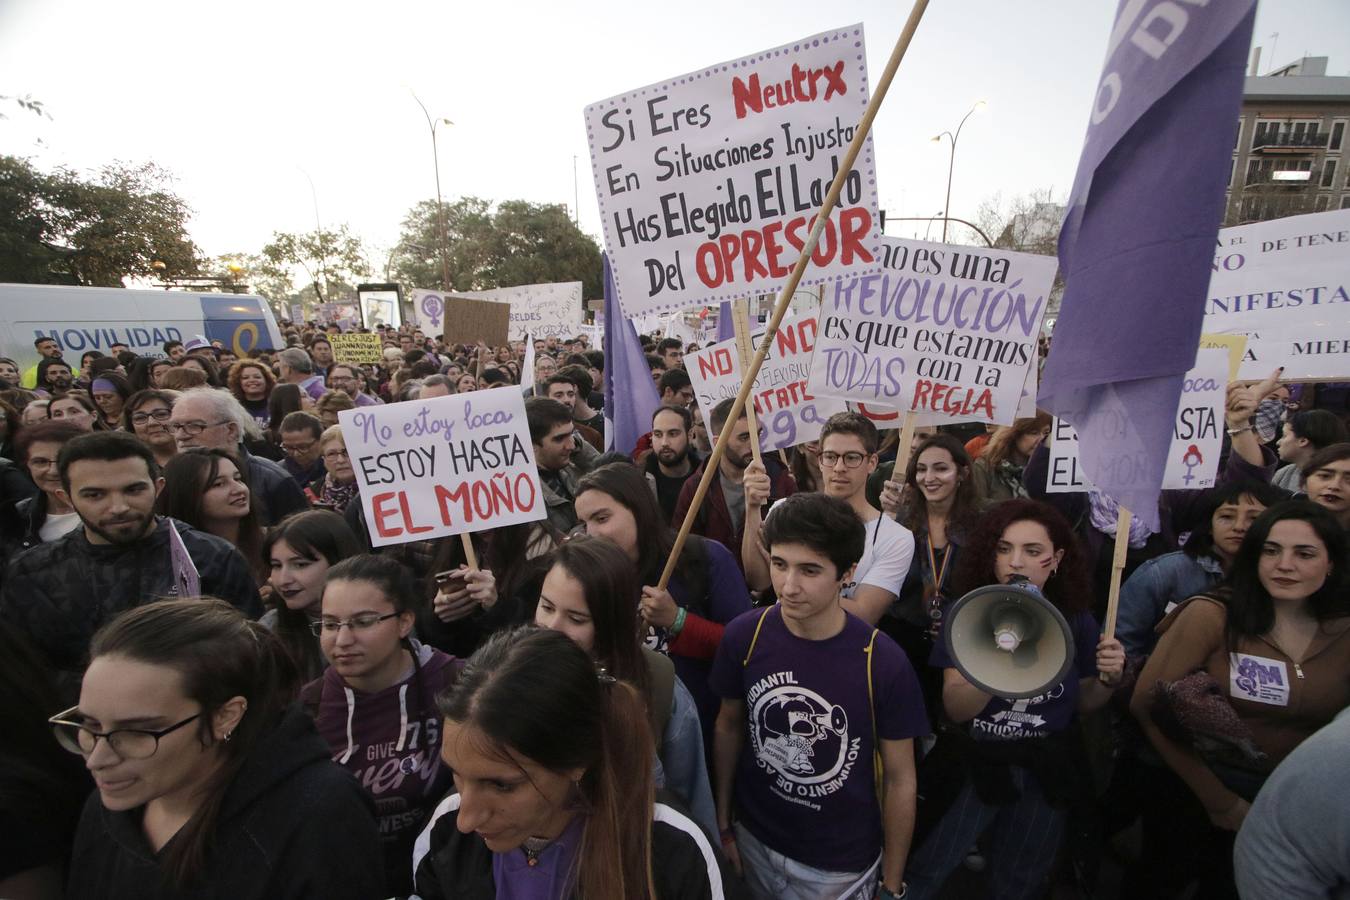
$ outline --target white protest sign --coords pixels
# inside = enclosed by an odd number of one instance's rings
[[[1057,263],[1055,258],[1002,250],[883,238],[883,271],[842,279],[827,286],[820,312],[820,331],[807,385],[813,394],[857,401],[868,405],[916,411],[920,424],[969,421],[1009,425],[1017,414],[1030,368],[1036,365],[1039,333]]]
[[[815,225],[815,219],[869,100],[863,30],[861,24],[837,29],[631,91],[586,107],[585,120],[606,248],[613,268],[617,299],[627,317],[776,291],[785,283]],[[871,137],[864,144],[800,283],[807,286],[852,270],[873,271],[877,258],[877,196]]]
[[[1224,349],[1200,349],[1197,354],[1196,365],[1185,375],[1162,485],[1163,489],[1201,489],[1215,486],[1225,427],[1224,415],[1228,370],[1228,352]],[[1091,490],[1092,486],[1079,466],[1078,436],[1070,424],[1056,418],[1052,425],[1046,493],[1059,493]],[[1121,457],[1122,464],[1129,465],[1129,457]]]
[[[483,530],[546,518],[546,511],[520,389],[510,386],[483,391],[341,411],[338,417],[353,467],[372,545],[382,546]]]
[[[1332,380],[1350,377],[1350,208],[1249,224],[1220,230],[1202,328],[1207,333],[1247,334],[1249,339],[1239,376],[1244,380],[1264,380],[1277,366],[1284,366],[1283,380]]]
[[[583,318],[582,282],[567,282],[516,286],[483,291],[456,291],[454,296],[508,303],[511,308],[509,330],[509,340],[522,340],[527,333],[537,337],[555,336],[561,338],[572,338],[578,334]]]
[[[413,289],[410,293],[413,312],[412,321],[415,326],[430,335],[439,335],[445,333],[445,311],[444,292],[419,289]]]
[[[817,334],[817,320],[814,315],[783,322],[761,368],[750,396],[761,426],[761,450],[776,450],[818,439],[823,424],[833,414],[848,409],[844,401],[812,397],[806,390],[807,373]],[[713,407],[722,400],[736,396],[741,386],[742,370],[734,338],[708,346],[686,357],[686,366],[707,428],[712,434],[711,415]],[[752,351],[757,351],[768,329],[761,329],[751,333]]]

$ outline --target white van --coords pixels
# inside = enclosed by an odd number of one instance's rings
[[[68,363],[77,367],[82,353],[95,349],[107,354],[111,345],[121,342],[138,355],[163,356],[162,344],[174,340],[186,342],[199,334],[210,341],[218,340],[240,358],[254,348],[273,349],[284,347],[274,315],[266,300],[258,296],[217,293],[37,285],[2,283],[0,287],[0,355],[14,359],[22,372],[37,364],[40,357],[33,344],[38,337],[54,338]]]

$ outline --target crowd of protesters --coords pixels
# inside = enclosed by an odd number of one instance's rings
[[[200,337],[142,357],[119,345],[69,361],[50,337],[34,342],[41,362],[27,370],[0,357],[0,667],[9,698],[0,708],[1,897],[482,898],[629,900],[633,898],[937,898],[974,879],[980,897],[1039,898],[1060,887],[1082,896],[1331,897],[1346,891],[1348,805],[1340,798],[1350,697],[1350,446],[1344,385],[1232,384],[1227,395],[1225,457],[1214,489],[1163,492],[1159,531],[1132,525],[1114,638],[1102,635],[1117,518],[1110,497],[1046,492],[1049,418],[1042,413],[994,430],[968,424],[919,429],[910,448],[856,411],[831,416],[817,440],[755,460],[753,427],[728,401],[698,410],[679,338],[642,338],[661,403],[632,456],[604,452],[604,353],[580,336],[488,347],[410,328],[380,328],[382,363],[360,365],[335,359],[328,325],[282,322],[287,347],[239,355]],[[339,412],[488,389],[522,391],[547,518],[473,534],[473,565],[459,537],[372,548]],[[1025,580],[1065,617],[1074,641],[1064,678],[1033,698],[1003,698],[966,679],[944,640],[950,605],[973,588]],[[662,577],[719,435],[727,441],[666,585]],[[1124,881],[1108,889],[1101,873],[1113,865]]]

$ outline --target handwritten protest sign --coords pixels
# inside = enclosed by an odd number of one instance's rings
[[[1215,486],[1225,424],[1224,415],[1228,369],[1228,351],[1224,348],[1207,348],[1199,350],[1195,367],[1186,374],[1179,403],[1162,488],[1167,489],[1201,489]],[[1079,466],[1078,437],[1072,426],[1056,417],[1052,426],[1046,493],[1058,493],[1090,490],[1092,486]],[[1131,465],[1130,456],[1119,457],[1121,465]]]
[[[465,394],[341,411],[339,421],[357,478],[358,488],[372,544],[378,547],[545,519],[546,513],[521,393],[513,386]]]
[[[346,333],[327,336],[333,351],[334,358],[337,362],[359,364],[379,364],[382,360],[382,350],[381,335],[373,333]]]
[[[510,304],[509,340],[523,340],[527,332],[536,337],[574,338],[579,332],[583,314],[582,282],[527,285],[475,292],[459,291],[455,296]]]
[[[820,329],[807,387],[813,394],[853,400],[870,405],[916,411],[922,423],[973,421],[1009,425],[1016,415],[1030,368],[1035,366],[1040,326],[1056,268],[1055,258],[1001,250],[884,238],[882,272],[846,278],[827,286],[820,314]]]
[[[1350,209],[1290,217],[1220,230],[1206,306],[1205,333],[1247,334],[1248,342],[1240,377],[1245,380],[1263,380],[1278,366],[1285,366],[1284,380],[1322,380],[1350,378]]]
[[[862,25],[852,25],[657,83],[587,106],[585,118],[606,246],[614,271],[617,298],[627,317],[775,291],[785,283],[814,226],[815,218],[866,107],[868,92]],[[804,286],[853,271],[873,271],[877,258],[877,203],[873,154],[869,136],[828,221],[802,281]]]
[[[844,401],[810,396],[806,389],[808,369],[817,334],[817,318],[813,315],[785,321],[777,333],[758,375],[751,397],[761,426],[761,449],[765,451],[788,447],[818,439],[823,424],[832,414],[847,410]],[[722,400],[736,396],[742,381],[742,370],[734,338],[707,346],[686,358],[686,368],[694,388],[700,411],[710,434],[715,433],[711,423],[712,408]],[[751,333],[752,351],[758,351],[767,329],[760,329]]]

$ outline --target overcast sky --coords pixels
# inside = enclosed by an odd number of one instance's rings
[[[840,0],[831,3],[688,0],[682,3],[584,2],[350,2],[346,0],[239,0],[226,4],[157,0],[0,0],[0,95],[31,95],[47,104],[52,120],[40,120],[7,104],[0,125],[0,152],[30,156],[42,167],[92,168],[111,160],[156,161],[177,176],[177,189],[195,211],[190,234],[207,253],[256,252],[275,231],[312,229],[316,206],[325,227],[347,222],[367,243],[379,271],[410,205],[435,195],[428,125],[409,91],[456,125],[438,132],[442,187],[448,201],[464,195],[573,205],[575,157],[581,227],[599,238],[598,211],[589,172],[582,113],[584,105],[660,79],[858,21],[864,22],[872,80],[879,74],[908,13],[907,2]],[[929,138],[955,125],[977,99],[989,104],[964,127],[956,161],[951,214],[971,218],[984,198],[1050,188],[1061,196],[1070,186],[1116,3],[1109,0],[933,0],[874,127],[881,204],[891,216],[930,216],[943,208],[949,153]],[[1263,68],[1307,54],[1331,56],[1329,74],[1350,74],[1350,0],[1266,0],[1258,14],[1254,43],[1264,46]],[[888,233],[912,234],[910,223]]]

